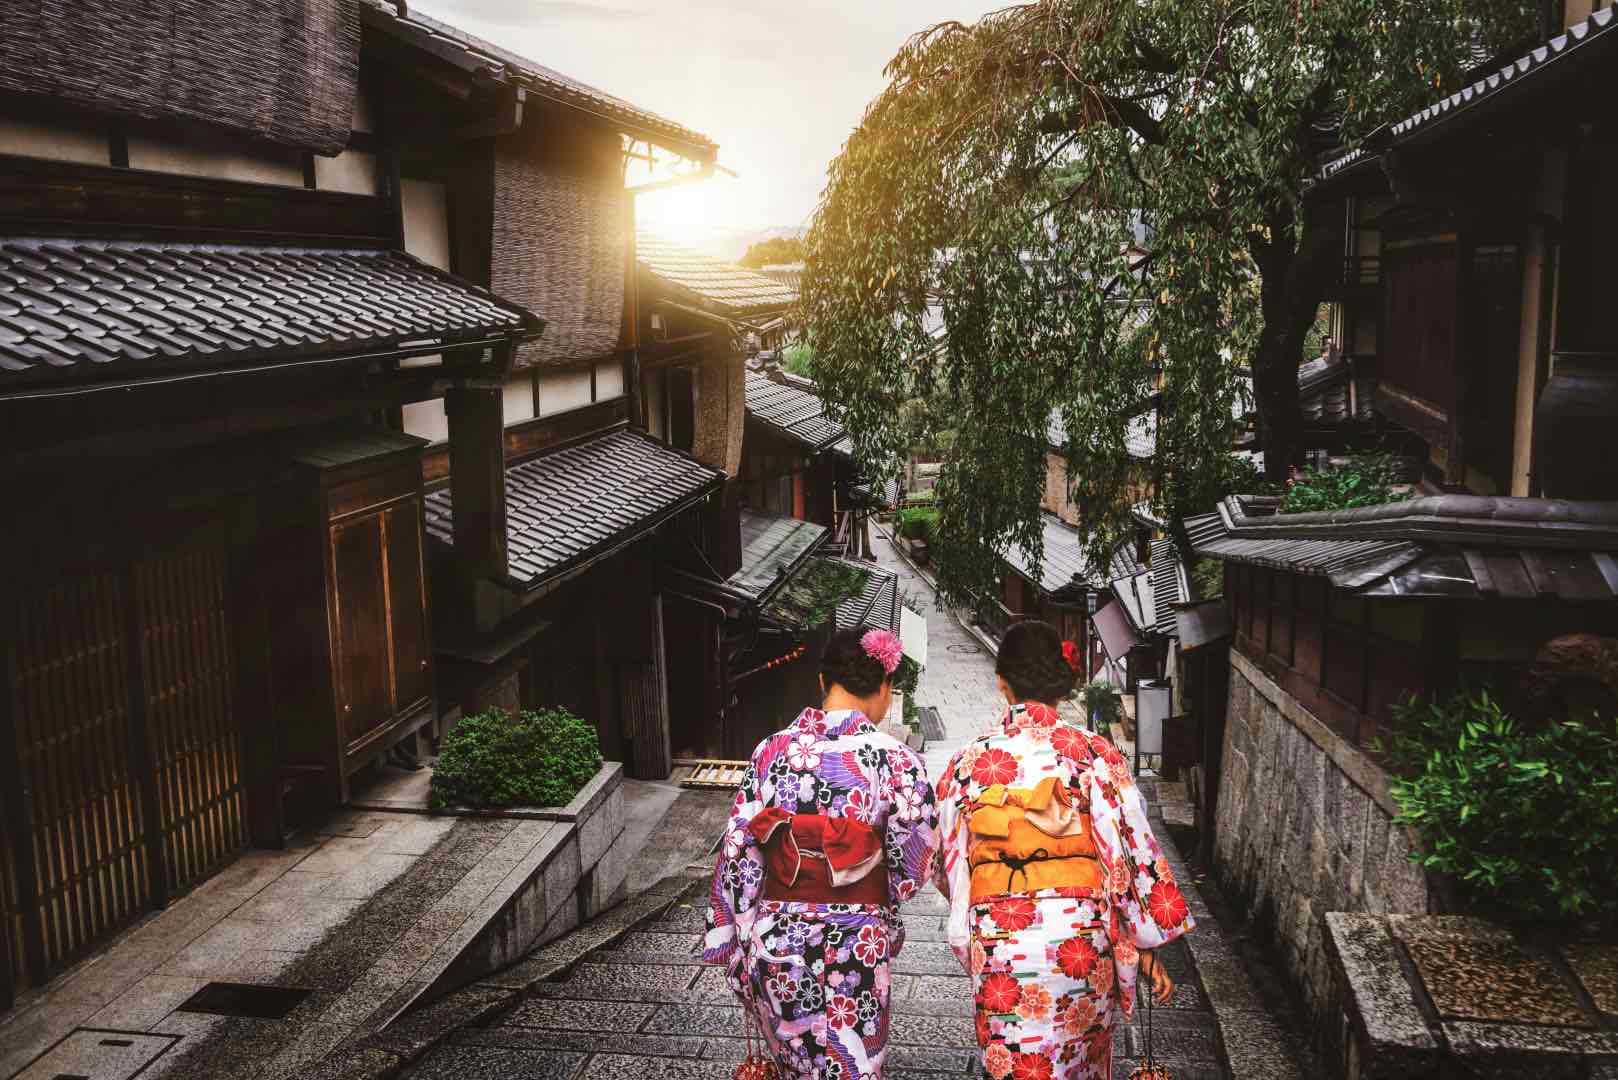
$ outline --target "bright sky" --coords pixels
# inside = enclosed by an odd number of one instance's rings
[[[708,135],[720,145],[720,163],[740,175],[639,197],[639,218],[679,238],[721,252],[737,243],[739,233],[806,224],[820,196],[827,166],[884,83],[881,70],[909,34],[945,19],[971,19],[1005,5],[1005,0],[425,0],[412,6],[561,72]]]

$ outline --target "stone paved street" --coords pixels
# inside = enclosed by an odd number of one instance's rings
[[[416,1080],[476,1080],[487,1077],[557,1080],[604,1080],[618,1077],[728,1080],[744,1051],[741,1012],[718,970],[702,966],[696,955],[701,939],[707,882],[696,879],[670,907],[590,955],[555,980],[534,984],[524,1002],[487,1025],[457,1031],[407,1074]],[[892,1043],[884,1075],[890,1080],[977,1077],[971,984],[944,942],[944,899],[930,886],[904,910],[909,940],[894,964]],[[875,545],[882,565],[900,574],[903,587],[923,607],[929,621],[929,663],[918,690],[918,704],[939,708],[947,737],[925,748],[930,772],[936,772],[959,745],[994,721],[997,715],[992,656],[945,611],[935,607],[931,589],[880,537]],[[1165,950],[1165,961],[1181,987],[1171,1008],[1155,1010],[1155,1048],[1180,1080],[1214,1080],[1228,1075],[1221,1064],[1214,1017],[1183,942]],[[1172,864],[1185,883],[1188,903],[1198,919],[1212,920],[1177,851],[1162,828],[1155,782],[1144,782]],[[1117,1032],[1115,1077],[1127,1077],[1143,1046],[1137,1024]]]

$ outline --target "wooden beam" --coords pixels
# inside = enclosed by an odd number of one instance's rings
[[[450,432],[450,459],[455,557],[474,578],[503,578],[507,570],[503,386],[496,380],[468,380],[450,389],[444,397]]]
[[[365,247],[384,247],[393,236],[385,200],[363,195],[188,176],[141,170],[0,155],[0,226],[16,235],[82,235],[209,242],[338,244]]]

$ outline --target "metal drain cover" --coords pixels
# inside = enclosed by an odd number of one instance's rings
[[[945,736],[945,730],[939,710],[935,707],[929,706],[924,706],[919,709],[919,717],[924,737],[929,740],[942,740]]]
[[[308,996],[310,990],[266,985],[211,982],[204,986],[177,1008],[177,1011],[269,1019],[283,1019]]]
[[[111,1030],[77,1029],[65,1037],[16,1076],[13,1080],[131,1080],[179,1040],[179,1036],[124,1032]]]

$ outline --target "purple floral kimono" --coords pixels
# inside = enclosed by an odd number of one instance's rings
[[[888,1037],[889,962],[903,944],[904,931],[897,907],[929,879],[936,840],[935,796],[920,761],[907,747],[877,730],[861,712],[808,710],[785,730],[767,738],[756,748],[736,797],[713,878],[704,960],[726,966],[731,986],[758,1018],[777,1064],[792,1075],[828,1080],[879,1080]],[[771,807],[793,814],[851,817],[875,829],[882,838],[888,897],[887,904],[839,904],[763,899],[764,857],[749,824]]]

